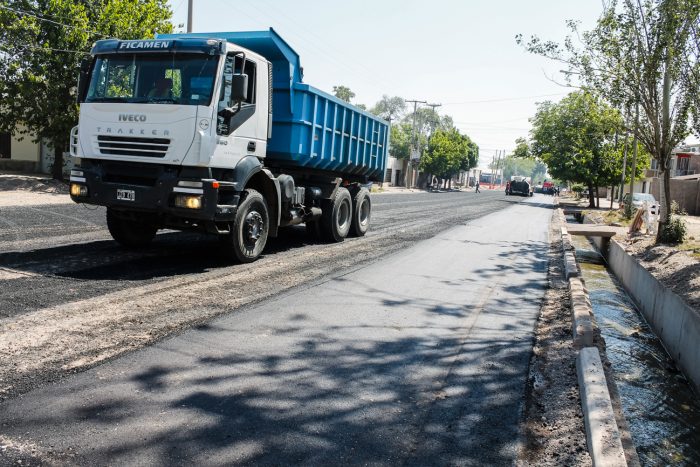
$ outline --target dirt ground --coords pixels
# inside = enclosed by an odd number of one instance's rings
[[[68,189],[67,183],[51,179],[47,176],[33,175],[20,175],[9,173],[0,173],[0,207],[23,205],[21,206],[36,205],[60,204],[69,202]]]

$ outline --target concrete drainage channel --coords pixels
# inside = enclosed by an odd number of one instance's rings
[[[596,342],[596,335],[599,335],[593,316],[591,303],[576,260],[574,247],[566,227],[562,227],[561,232],[566,278],[568,282],[571,299],[573,340],[578,352],[576,364],[588,447],[594,466],[620,466],[639,465],[639,460],[631,443],[625,443],[627,450],[623,447],[623,436],[617,425],[627,426],[621,411],[614,409],[602,360]],[[567,223],[560,208],[555,211],[563,226]]]
[[[571,228],[562,228],[562,242],[571,297],[574,345],[579,350],[577,368],[589,449],[595,464],[625,465],[608,460],[601,460],[600,448],[619,436],[628,465],[700,465],[700,403],[692,386],[699,387],[693,371],[698,371],[697,360],[682,358],[690,351],[697,351],[698,336],[690,314],[683,314],[681,307],[667,304],[667,290],[654,285],[655,280],[641,280],[650,273],[621,267],[622,248],[614,241],[606,242],[597,237],[571,236],[570,232],[594,232],[596,228]],[[683,322],[684,326],[670,326],[662,319]],[[620,449],[618,443],[613,443],[608,454]],[[625,253],[626,261],[636,264],[633,258]],[[610,401],[614,412],[612,416],[606,401]],[[688,347],[687,340],[692,337],[694,345]],[[560,210],[556,215],[564,222]],[[602,436],[596,437],[596,428]],[[687,378],[676,366],[685,371]]]

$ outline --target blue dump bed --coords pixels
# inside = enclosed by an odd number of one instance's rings
[[[267,31],[197,33],[189,34],[158,35],[159,38],[185,38],[189,37],[223,39],[260,54],[273,64],[272,76],[273,84],[272,135],[268,143],[267,164],[275,166],[311,169],[377,181],[382,181],[385,172],[389,135],[389,128],[387,122],[313,87],[303,83],[299,56],[273,29]]]

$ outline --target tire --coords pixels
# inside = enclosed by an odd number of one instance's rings
[[[352,208],[352,221],[350,233],[355,237],[360,237],[365,235],[369,228],[371,216],[371,200],[368,190],[361,188],[356,194],[353,199]]]
[[[107,209],[106,217],[108,229],[113,239],[123,246],[129,248],[142,248],[148,246],[153,239],[158,229],[155,225],[120,217],[116,212],[111,209]]]
[[[231,225],[231,232],[221,238],[226,256],[231,259],[244,263],[249,263],[255,261],[262,254],[267,242],[269,231],[269,214],[266,201],[260,193],[252,189],[246,189],[237,210],[234,220]]]
[[[352,222],[352,199],[348,189],[341,187],[337,189],[335,197],[330,200],[324,200],[322,210],[322,215],[320,221],[320,228],[323,239],[332,242],[341,242],[348,234],[350,230]]]

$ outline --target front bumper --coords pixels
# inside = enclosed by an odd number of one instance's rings
[[[75,184],[87,187],[87,193],[84,197],[71,194],[71,199],[76,202],[104,206],[117,210],[156,215],[162,225],[180,227],[183,220],[222,222],[233,221],[240,195],[226,190],[228,185],[206,177],[209,173],[180,167],[145,165],[103,163],[84,160],[80,167],[76,167],[72,172],[70,179],[71,185]],[[193,209],[175,206],[175,198],[180,195],[201,197],[201,208]],[[128,194],[127,199],[123,199],[123,194]],[[219,202],[224,197],[225,203]],[[222,196],[222,184],[224,192]]]

